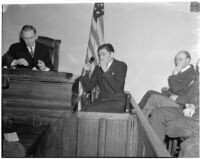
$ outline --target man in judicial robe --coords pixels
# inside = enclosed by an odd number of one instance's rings
[[[151,113],[152,109],[159,107],[168,106],[175,107],[179,107],[184,104],[186,103],[185,99],[188,98],[192,98],[191,91],[194,82],[197,75],[197,74],[193,66],[194,65],[190,65],[191,56],[190,55],[187,51],[179,51],[175,58],[175,66],[176,66],[171,76],[169,76],[168,82],[170,87],[166,94],[156,93],[153,92],[147,100],[142,110],[147,117],[149,117]]]
[[[86,109],[86,111],[95,112],[117,112],[119,113],[124,111],[125,101],[125,97],[124,88],[125,80],[127,69],[127,65],[123,62],[117,60],[113,58],[114,50],[113,46],[110,44],[103,44],[98,48],[99,64],[99,65],[95,67],[91,77],[89,77],[89,72],[91,69],[91,64],[87,63],[84,67],[84,72],[82,77],[81,78],[82,85],[85,92],[89,92],[97,85],[98,85],[100,89],[100,93],[99,94],[98,99],[94,100]]]
[[[32,26],[28,25],[24,25],[22,29],[20,35],[20,39],[22,40],[18,43],[12,44],[9,49],[7,53],[3,56],[2,61],[3,66],[7,66],[9,68],[24,68],[38,70],[45,71],[49,71],[54,69],[50,56],[48,47],[45,45],[36,42],[37,38],[37,36],[36,29]]]

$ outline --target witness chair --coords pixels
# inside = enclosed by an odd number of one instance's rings
[[[44,45],[48,46],[52,63],[54,67],[55,71],[58,71],[59,61],[59,56],[60,48],[61,40],[57,40],[47,37],[42,36],[38,36],[37,42],[40,43],[44,44]]]
[[[81,107],[81,110],[85,110],[86,107],[90,105],[89,104],[93,102],[94,100],[94,99],[98,98],[98,95],[94,94],[96,95],[92,94],[95,92],[91,91],[91,93],[83,93],[81,96],[80,103],[79,101],[78,106],[79,110]],[[124,108],[124,112],[131,112],[132,106],[131,108],[130,102],[131,96],[130,92],[126,91],[125,92],[126,98]]]
[[[180,149],[180,145],[184,140],[184,138],[180,137],[173,138],[168,136],[165,137],[166,146],[168,151],[171,155],[173,157],[178,157],[179,155]]]

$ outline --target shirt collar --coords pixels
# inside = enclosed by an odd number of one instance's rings
[[[113,58],[108,64],[108,67],[109,69],[113,61]]]
[[[189,65],[185,67],[181,70],[181,73],[185,71],[191,67],[191,65]]]
[[[35,43],[32,47],[33,53],[35,50]],[[27,47],[30,53],[31,49],[30,47],[29,47]]]

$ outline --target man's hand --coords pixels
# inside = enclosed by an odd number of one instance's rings
[[[84,65],[83,69],[82,76],[84,76],[86,72],[91,70],[91,65],[92,64],[88,63]]]
[[[90,71],[91,69],[91,65],[92,64],[88,63],[84,65],[84,70],[86,71]]]
[[[176,75],[181,71],[182,67],[181,65],[177,65],[174,69],[172,74],[175,75]]]
[[[172,94],[171,96],[170,94],[170,99],[172,99],[173,101],[177,101],[176,100],[178,97],[178,95],[176,95]]]
[[[100,65],[103,71],[106,72],[108,69],[108,64],[104,61],[100,61]]]
[[[186,104],[186,107],[183,111],[184,116],[191,117],[192,117],[195,112],[195,106],[192,104]]]
[[[21,59],[17,59],[13,60],[12,64],[10,65],[12,66],[21,65],[28,66],[29,65],[27,61],[23,58],[19,58]]]
[[[38,60],[38,65],[40,69],[40,70],[45,71],[49,71],[49,68],[46,67],[45,64],[42,60]]]

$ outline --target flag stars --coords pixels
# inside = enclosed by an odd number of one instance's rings
[[[97,20],[97,18],[103,15],[104,15],[104,4],[102,3],[95,3],[93,15],[96,22]]]

